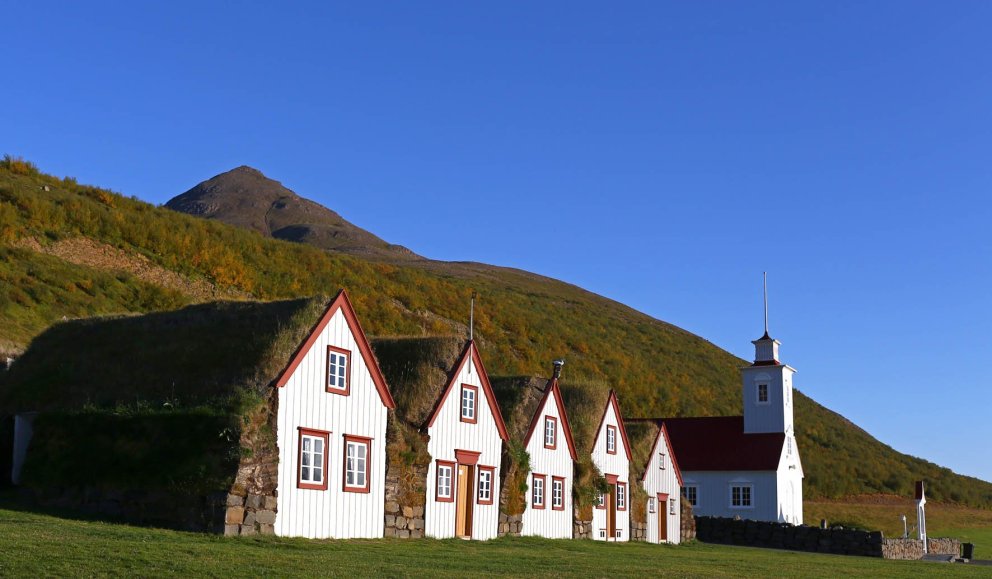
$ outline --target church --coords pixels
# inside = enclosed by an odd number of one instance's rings
[[[754,342],[755,358],[752,364],[741,369],[743,405],[743,416],[720,417],[666,418],[649,419],[666,429],[683,475],[683,499],[693,507],[693,513],[698,516],[739,517],[743,519],[784,522],[798,525],[803,523],[803,505],[802,484],[804,474],[794,432],[793,368],[779,361],[779,341],[770,337],[767,327],[767,306],[766,302],[765,334]]]

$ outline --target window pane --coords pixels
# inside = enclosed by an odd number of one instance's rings
[[[310,481],[310,471],[309,467],[305,466],[303,466],[301,470],[301,480],[306,481]]]

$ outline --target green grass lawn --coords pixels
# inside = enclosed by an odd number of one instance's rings
[[[590,541],[557,541],[533,539],[503,539],[487,542],[382,539],[378,540],[322,541],[275,538],[230,538],[75,519],[24,511],[0,509],[0,576],[153,576],[174,575],[197,576],[310,576],[321,575],[378,576],[476,576],[486,574],[522,576],[694,576],[717,577],[763,576],[833,577],[844,576],[896,577],[928,575],[990,576],[992,569],[959,565],[895,561],[700,544],[665,546],[642,544],[607,544]]]

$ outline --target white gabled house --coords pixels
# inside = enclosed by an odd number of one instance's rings
[[[428,438],[428,451],[432,459],[427,473],[425,516],[425,533],[427,537],[444,538],[456,537],[485,540],[497,537],[499,520],[500,472],[503,442],[508,440],[508,432],[474,340],[469,341],[425,425]]]
[[[522,515],[521,534],[525,536],[539,536],[549,538],[573,538],[573,505],[572,496],[574,465],[577,456],[574,441],[558,384],[560,365],[556,365],[554,377],[547,384],[544,395],[538,405],[523,443],[530,457],[529,489],[525,499],[525,509]]]
[[[307,339],[299,348],[276,382],[278,392],[277,437],[279,456],[275,534],[316,538],[377,538],[383,535],[384,490],[387,412],[396,406],[346,293],[342,290],[329,306]]]
[[[672,448],[665,424],[661,422],[641,478],[641,483],[648,496],[646,508],[647,526],[647,541],[653,543],[667,543],[678,544],[681,540],[681,489],[683,482],[682,476],[677,458]]]
[[[592,452],[592,461],[606,479],[609,486],[609,492],[600,495],[598,503],[593,510],[592,535],[594,540],[621,541],[630,541],[630,491],[629,480],[631,449],[625,426],[622,418],[616,393],[611,388],[597,432]]]

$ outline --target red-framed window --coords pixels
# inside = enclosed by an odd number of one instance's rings
[[[306,428],[298,427],[298,470],[297,487],[301,489],[320,490],[327,490],[328,486],[327,476],[328,466],[328,445],[330,432]]]
[[[343,491],[352,492],[366,493],[370,492],[370,464],[371,438],[352,435],[344,435],[344,452],[345,462],[343,470]]]
[[[477,490],[477,503],[481,505],[492,505],[494,502],[493,497],[494,493],[495,467],[481,466],[477,466],[478,473]]]
[[[611,425],[607,425],[606,430],[606,450],[608,454],[617,454],[617,446],[616,442],[617,432],[616,427]]]
[[[564,499],[565,479],[562,477],[552,476],[552,483],[551,495],[552,499],[552,509],[558,511],[564,511]]]
[[[557,435],[557,417],[545,416],[544,423],[544,447],[548,449],[556,449]]]
[[[532,475],[531,496],[531,504],[534,509],[545,509],[546,481],[546,475],[534,474]]]
[[[325,388],[327,392],[344,395],[350,395],[351,357],[351,352],[328,344],[327,348],[325,384]]]
[[[618,482],[616,485],[616,509],[619,511],[623,511],[627,509],[627,483]]]
[[[436,463],[436,488],[435,499],[439,502],[453,502],[455,490],[455,474],[456,462],[438,460]]]
[[[460,421],[475,424],[478,419],[478,387],[462,383],[460,395]]]
[[[606,496],[604,493],[600,493],[597,498],[597,502],[596,503],[595,508],[600,509],[606,509]]]

